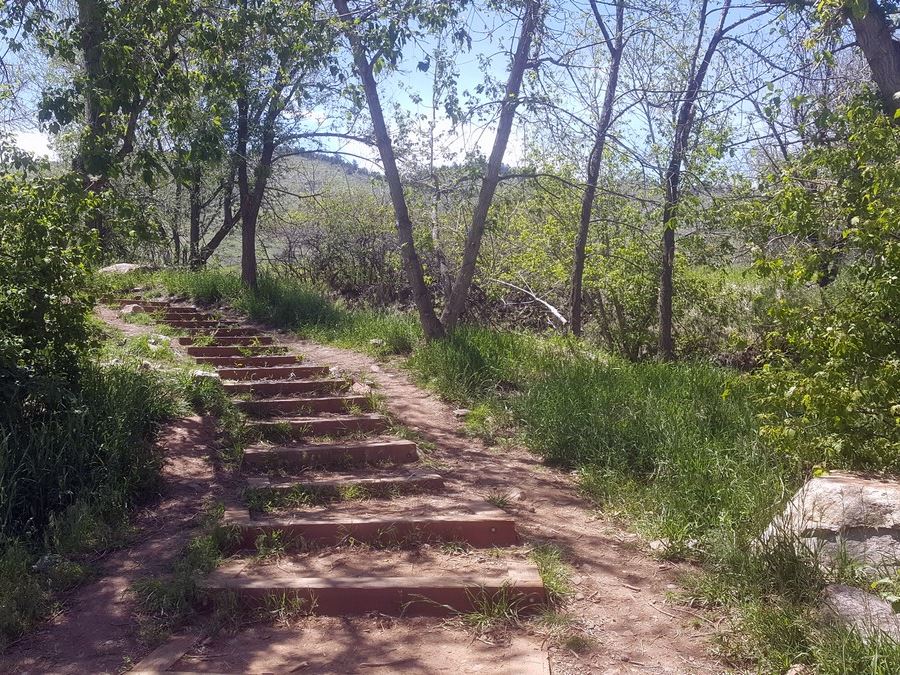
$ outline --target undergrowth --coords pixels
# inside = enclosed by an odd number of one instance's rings
[[[659,555],[697,560],[704,570],[688,580],[693,601],[721,608],[733,627],[722,636],[722,650],[731,660],[743,660],[769,672],[805,663],[820,672],[897,672],[897,649],[882,641],[868,641],[825,622],[815,608],[824,581],[816,576],[814,563],[755,549],[752,541],[812,468],[804,458],[775,451],[758,437],[753,379],[708,363],[635,363],[594,351],[578,340],[461,326],[444,340],[425,342],[412,316],[351,309],[328,301],[317,289],[265,275],[256,294],[241,290],[235,274],[219,269],[196,274],[181,272],[158,275],[150,283],[203,301],[224,300],[261,320],[315,339],[377,355],[409,354],[405,364],[415,379],[455,404],[469,408],[467,430],[494,443],[522,443],[551,464],[575,471],[584,494],[650,539],[659,540]],[[536,561],[549,570],[551,592],[561,597],[567,587],[554,551],[536,552]],[[475,614],[472,621],[489,623],[508,609],[501,601]]]

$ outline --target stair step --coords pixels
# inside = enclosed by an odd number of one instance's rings
[[[261,331],[257,328],[244,325],[242,326],[223,328],[209,328],[201,327],[199,328],[193,327],[186,329],[190,335],[211,335],[215,337],[238,336],[254,336],[260,334]]]
[[[278,495],[288,495],[292,493],[306,493],[311,496],[327,499],[338,497],[348,488],[360,488],[363,497],[385,497],[404,494],[411,494],[441,490],[444,486],[443,478],[438,474],[412,471],[404,474],[390,473],[386,474],[377,472],[377,475],[347,475],[311,480],[273,480],[267,477],[249,477],[247,483],[249,489],[268,492]]]
[[[300,398],[261,399],[246,401],[237,401],[237,406],[245,413],[249,415],[268,416],[290,414],[310,414],[327,412],[332,413],[341,413],[348,412],[354,408],[369,412],[372,408],[372,401],[369,396],[351,396],[318,397]]]
[[[328,376],[330,370],[329,366],[308,365],[287,365],[285,366],[253,367],[223,368],[218,371],[223,380],[258,383],[268,381],[280,381]]]
[[[317,615],[338,616],[376,612],[394,616],[447,616],[455,613],[475,611],[489,599],[503,597],[514,603],[521,613],[537,611],[546,601],[546,594],[536,566],[532,563],[513,561],[505,564],[505,569],[494,569],[486,573],[475,570],[457,573],[435,569],[424,575],[410,569],[404,576],[372,575],[348,575],[302,576],[302,566],[249,566],[246,562],[236,561],[220,567],[200,583],[200,587],[213,596],[220,594],[233,594],[243,603],[258,605],[275,598],[280,602],[286,597],[300,600],[302,607]]]
[[[370,441],[330,444],[311,444],[300,446],[251,446],[244,449],[243,456],[243,466],[252,469],[282,468],[297,469],[316,467],[345,467],[383,464],[381,463],[400,464],[410,463],[418,460],[418,451],[415,443],[407,440],[389,440],[385,441]]]
[[[339,379],[304,379],[299,380],[271,381],[257,381],[249,380],[233,382],[223,382],[223,387],[226,392],[232,394],[248,394],[262,396],[274,396],[288,394],[310,393],[325,394],[339,393],[348,389],[350,384],[347,380]],[[225,368],[219,371],[220,377],[224,377]],[[317,368],[310,366],[306,368]]]
[[[254,345],[269,345],[273,344],[273,338],[270,336],[255,336],[246,335],[220,336],[212,336],[212,340],[210,343],[208,338],[188,337],[178,337],[178,344],[185,346],[190,346],[194,345],[199,341],[203,343],[207,343],[206,346],[215,346]]]
[[[241,325],[241,321],[230,319],[209,320],[177,319],[168,319],[163,322],[175,328],[205,328],[209,329],[226,328],[233,328]]]
[[[188,355],[193,356],[213,357],[220,356],[247,356],[263,354],[265,355],[278,354],[286,352],[288,348],[284,346],[272,345],[251,345],[245,346],[195,346],[187,347],[186,351]]]
[[[365,516],[359,514],[359,505],[352,502],[343,502],[312,510],[279,515],[252,516],[247,509],[227,508],[222,524],[235,528],[239,542],[246,547],[253,547],[259,536],[280,533],[281,541],[287,548],[305,548],[311,545],[332,546],[348,542],[363,542],[383,547],[403,546],[440,541],[462,542],[478,548],[516,545],[519,541],[512,515],[483,502],[463,502],[449,498],[438,502],[432,497],[423,505],[420,498],[410,497],[415,503],[409,507],[404,499],[385,501],[373,500],[366,502]]]
[[[219,373],[221,377],[229,379],[235,378],[221,374],[223,372],[229,372],[235,369],[255,370],[261,368],[284,365],[300,364],[302,360],[302,356],[291,354],[281,355],[239,356],[208,356],[195,358],[198,362],[224,369]]]
[[[162,308],[166,308],[170,306],[170,301],[154,301],[138,299],[117,299],[112,302],[120,306],[135,305],[142,307]]]
[[[364,414],[362,415],[337,415],[330,417],[313,417],[291,418],[276,420],[253,421],[248,424],[250,430],[262,433],[265,438],[275,439],[286,438],[298,438],[329,435],[340,435],[359,432],[379,432],[384,430],[389,426],[386,418],[378,414]]]

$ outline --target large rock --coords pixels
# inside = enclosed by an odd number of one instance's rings
[[[106,274],[124,274],[135,271],[149,271],[150,269],[148,266],[144,265],[128,263],[117,263],[100,269],[99,272]]]
[[[786,533],[812,551],[820,553],[820,558],[825,565],[839,555],[846,555],[871,571],[900,570],[900,482],[845,472],[834,472],[827,475],[810,479],[798,492],[788,504],[783,514],[775,518],[763,536],[763,541]]]
[[[894,612],[891,604],[861,589],[840,584],[832,584],[825,587],[823,598],[825,609],[841,622],[857,630],[862,637],[869,638],[879,635],[885,635],[900,643],[900,616]]]

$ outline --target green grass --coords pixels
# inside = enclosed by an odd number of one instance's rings
[[[520,442],[551,464],[575,471],[585,495],[649,539],[663,540],[662,556],[692,558],[703,567],[686,582],[694,602],[717,608],[729,620],[720,640],[725,656],[765,672],[782,671],[796,663],[808,664],[818,672],[898,672],[896,646],[865,640],[824,622],[814,608],[825,581],[841,577],[840,570],[824,576],[812,561],[799,558],[791,547],[757,548],[752,542],[801,481],[807,467],[770,449],[757,435],[753,393],[745,375],[704,363],[633,363],[603,354],[576,340],[463,326],[443,340],[425,343],[413,316],[351,309],[328,301],[316,288],[265,276],[255,295],[242,290],[233,273],[219,270],[195,275],[184,273],[157,275],[155,283],[202,300],[224,300],[262,320],[312,338],[384,357],[391,354],[409,355],[405,365],[416,380],[449,401],[473,410],[466,421],[468,431],[492,441]],[[558,550],[542,547],[533,554],[553,595],[560,599],[568,590],[566,569]],[[517,621],[517,610],[501,597],[489,599],[468,618],[476,629]]]

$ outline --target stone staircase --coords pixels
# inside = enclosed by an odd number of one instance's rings
[[[248,605],[260,605],[272,598],[288,598],[315,614],[340,616],[373,613],[397,616],[443,616],[476,610],[483,602],[502,594],[523,611],[535,610],[545,603],[545,592],[535,564],[523,557],[514,521],[506,511],[451,491],[440,475],[422,465],[417,443],[393,435],[394,424],[378,410],[377,401],[349,379],[334,376],[327,365],[312,364],[239,318],[174,302],[122,299],[120,305],[136,305],[163,323],[188,333],[176,341],[186,354],[215,368],[226,390],[246,416],[250,435],[258,440],[244,450],[241,473],[245,488],[242,501],[228,505],[223,521],[237,532],[238,555],[212,573],[201,585],[210,596],[226,595]],[[458,547],[488,549],[490,554],[473,558],[451,555]],[[262,546],[278,549],[277,562],[257,554]]]

